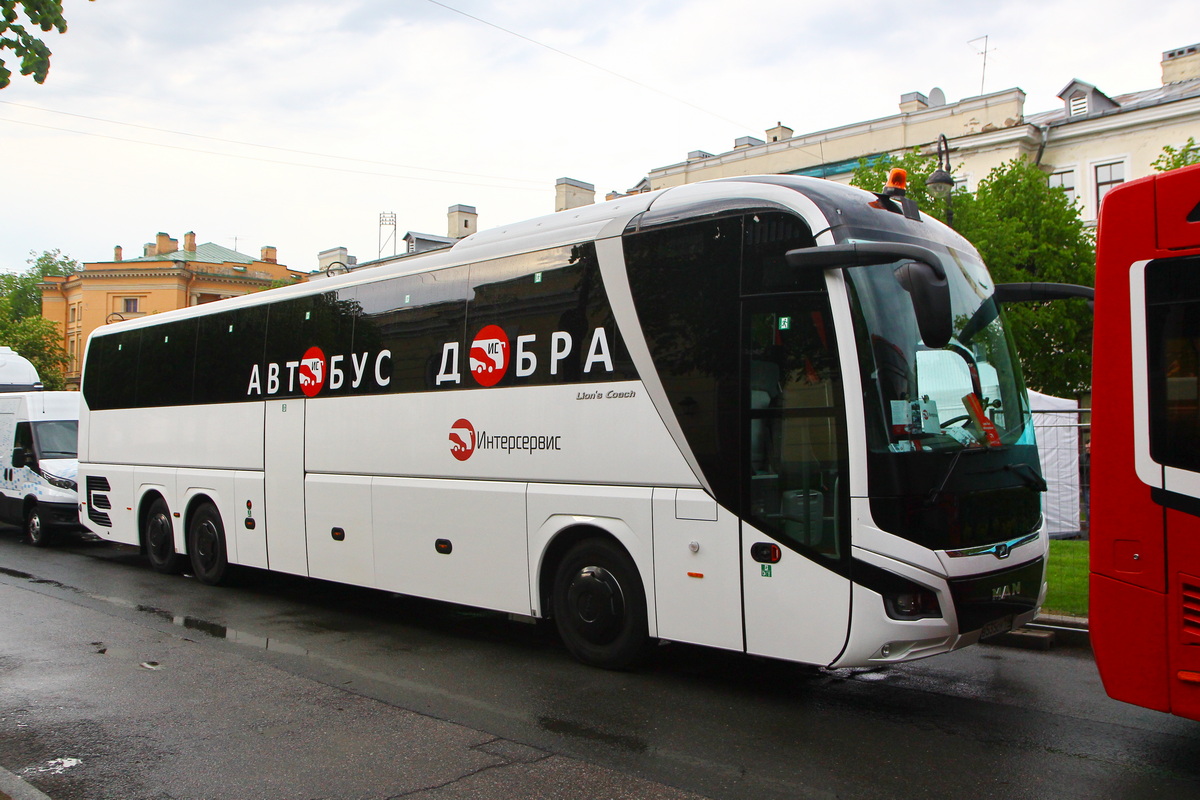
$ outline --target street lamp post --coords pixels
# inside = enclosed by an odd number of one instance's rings
[[[938,166],[926,181],[926,187],[931,194],[939,198],[946,198],[946,220],[948,225],[953,226],[952,196],[954,187],[954,181],[950,171],[948,142],[944,134],[940,134],[937,141],[937,148]]]

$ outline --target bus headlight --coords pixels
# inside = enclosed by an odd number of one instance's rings
[[[934,618],[941,618],[942,615],[936,593],[913,584],[910,590],[884,594],[885,609],[890,618],[900,620],[908,620]]]

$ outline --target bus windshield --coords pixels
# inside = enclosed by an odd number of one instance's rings
[[[945,347],[929,348],[922,340],[912,302],[893,272],[900,263],[845,269],[851,293],[863,387],[869,490],[873,520],[886,531],[935,550],[955,550],[1017,540],[1035,534],[1041,521],[1040,492],[1045,485],[1041,478],[1029,406],[1015,352],[1001,309],[992,298],[994,286],[984,266],[975,255],[944,241],[933,245],[945,269],[951,301],[952,335]]]
[[[983,448],[1022,443],[1031,435],[1029,404],[1025,396],[1011,340],[998,307],[991,297],[992,285],[983,265],[973,256],[950,249],[943,261],[950,287],[954,331],[948,345],[934,350],[923,343],[911,302],[894,273],[895,264],[847,270],[857,300],[860,345],[868,409],[868,441],[872,450],[899,453]]]

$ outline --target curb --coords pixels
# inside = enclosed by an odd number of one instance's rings
[[[49,796],[43,793],[14,774],[0,767],[0,800],[52,800]]]

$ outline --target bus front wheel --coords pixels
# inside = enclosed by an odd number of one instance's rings
[[[228,577],[230,569],[227,557],[225,534],[220,515],[215,506],[210,503],[204,503],[192,515],[188,528],[188,551],[194,575],[203,583],[209,585],[217,585],[223,583]]]
[[[145,517],[144,530],[146,553],[151,566],[155,571],[165,574],[178,574],[185,568],[187,559],[175,551],[174,529],[169,509],[163,498],[157,498],[152,503]]]
[[[588,539],[577,544],[568,551],[558,568],[554,585],[553,610],[556,626],[565,646],[578,660],[591,665],[612,669],[622,669],[633,665],[646,654],[649,643],[645,594],[635,563],[626,551],[617,544],[605,539]]]

